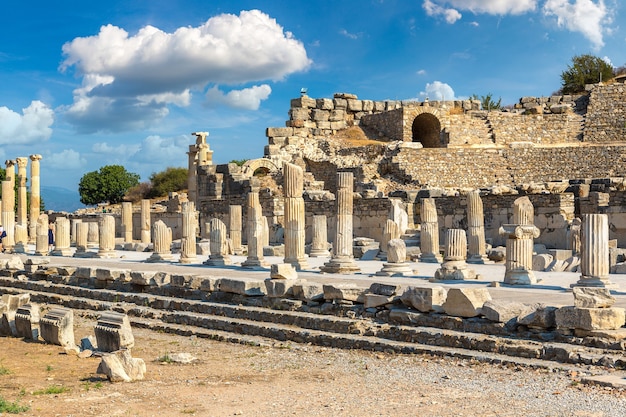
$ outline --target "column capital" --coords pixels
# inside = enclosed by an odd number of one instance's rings
[[[28,158],[24,157],[17,157],[16,160],[19,169],[20,168],[26,168],[28,160]]]
[[[6,159],[5,164],[7,168],[14,166],[16,164],[16,160],[7,160]]]
[[[38,154],[33,154],[28,157],[32,160],[30,161],[38,161],[42,159],[42,155]]]
[[[209,135],[209,132],[206,132],[201,131],[197,132],[192,132],[191,135],[196,136],[196,144],[206,144],[206,139]]]

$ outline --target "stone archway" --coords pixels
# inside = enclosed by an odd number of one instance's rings
[[[412,141],[421,143],[424,148],[435,148],[444,147],[441,138],[441,124],[437,116],[426,112],[418,115],[414,120],[412,126]]]
[[[260,158],[256,159],[252,159],[244,163],[242,167],[242,173],[246,178],[250,178],[258,172],[262,172],[267,173],[278,171],[280,168],[273,162],[269,159],[265,158]]]

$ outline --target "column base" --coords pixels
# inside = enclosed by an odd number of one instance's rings
[[[73,256],[73,257],[82,258],[94,258],[96,257],[96,253],[87,251],[76,251]]]
[[[350,257],[343,258],[334,258],[329,261],[323,265],[320,269],[322,273],[328,273],[351,274],[356,273],[361,271],[358,265],[355,263],[354,258]]]
[[[537,279],[532,270],[512,270],[510,271],[506,271],[504,279],[504,284],[513,285],[532,285],[537,283]]]
[[[397,276],[411,276],[416,275],[417,271],[413,270],[406,261],[401,263],[384,263],[382,269],[374,274],[377,276],[386,276],[390,277]]]
[[[146,259],[147,264],[148,263],[169,262],[173,261],[173,255],[171,254],[159,254],[153,253],[150,257]]]
[[[585,276],[581,275],[579,279],[575,284],[571,284],[569,288],[578,287],[601,287],[611,289],[619,289],[619,284],[609,281],[608,277],[601,277]]]
[[[487,255],[472,255],[465,261],[469,264],[494,264],[495,262],[488,259]]]
[[[454,280],[466,280],[477,279],[478,276],[474,270],[467,268],[465,261],[454,261],[450,262],[444,262],[441,268],[435,271],[434,277],[428,281],[432,282]]]
[[[440,263],[443,261],[443,257],[441,255],[429,254],[421,254],[420,258],[419,259],[420,262],[429,263]]]
[[[106,250],[102,251],[98,251],[95,255],[96,258],[108,259],[117,258],[118,256],[116,252],[114,251],[109,250]]]
[[[73,255],[71,249],[67,248],[65,249],[56,249],[52,250],[49,254],[51,256],[63,256],[70,257]]]
[[[186,264],[199,263],[199,262],[198,258],[194,256],[195,257],[182,257],[179,259],[179,263],[184,264]]]
[[[255,258],[247,258],[241,265],[242,268],[252,270],[265,270],[265,269],[269,268],[269,264],[263,259]]]
[[[323,249],[311,249],[310,254],[309,252],[309,257],[315,257],[313,258],[320,257],[330,257],[330,251]]]
[[[310,267],[306,259],[307,258],[295,259],[287,259],[285,258],[283,262],[286,264],[290,264],[298,271],[309,269],[310,269]]]
[[[204,262],[203,263],[204,265],[213,266],[221,266],[232,265],[232,260],[227,256],[218,256],[212,257],[212,256]]]
[[[13,248],[13,253],[19,253],[23,254],[27,252],[27,245],[23,243],[19,242],[15,244]]]

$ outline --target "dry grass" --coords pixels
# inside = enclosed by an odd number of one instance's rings
[[[360,127],[356,126],[353,126],[338,132],[333,136],[333,141],[340,141],[352,147],[358,147],[371,145],[384,146],[388,143],[386,142],[369,139]]]

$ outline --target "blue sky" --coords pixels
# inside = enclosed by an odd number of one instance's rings
[[[263,155],[266,127],[282,127],[288,118],[289,102],[305,87],[313,98],[331,97],[336,92],[354,93],[363,99],[451,99],[491,93],[505,104],[513,104],[523,96],[546,96],[560,88],[560,75],[575,55],[589,53],[605,58],[616,67],[626,64],[626,6],[618,0],[407,0],[283,1],[133,0],[97,2],[69,0],[55,2],[4,0],[0,18],[0,160],[41,153],[42,186],[61,186],[75,191],[82,174],[110,164],[121,164],[147,181],[150,174],[172,166],[186,166],[188,145],[195,141],[190,132],[207,130],[215,164]]]

